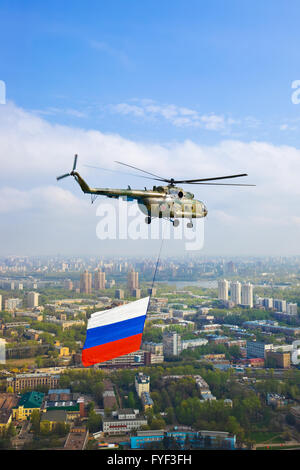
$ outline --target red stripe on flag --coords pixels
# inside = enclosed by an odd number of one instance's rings
[[[139,350],[140,348],[142,337],[142,333],[136,335],[108,343],[82,350],[82,362],[85,367],[95,364],[103,362],[129,353]]]

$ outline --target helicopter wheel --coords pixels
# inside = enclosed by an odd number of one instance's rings
[[[147,224],[151,224],[151,217],[149,216],[148,215],[145,219],[145,223]]]
[[[176,219],[174,220],[173,221],[173,226],[176,227],[179,225],[179,221],[180,220]]]
[[[187,228],[193,228],[193,223],[192,222],[188,222],[187,224]]]

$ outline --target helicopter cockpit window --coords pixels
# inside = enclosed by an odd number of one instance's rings
[[[178,195],[178,192],[183,192],[177,189],[179,188],[170,188],[169,193],[173,195]]]

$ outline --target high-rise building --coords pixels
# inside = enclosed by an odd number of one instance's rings
[[[266,308],[267,309],[272,309],[273,307],[273,299],[271,298],[263,298],[261,302],[262,306]]]
[[[238,281],[234,282],[231,282],[231,288],[230,286],[231,292],[231,299],[236,305],[240,305],[241,303],[241,283]]]
[[[69,290],[73,290],[73,283],[71,279],[67,279],[64,284],[65,289]]]
[[[28,292],[27,295],[27,306],[30,308],[38,307],[39,294],[35,292]]]
[[[128,288],[130,291],[130,292],[134,289],[138,289],[139,287],[139,273],[132,270],[128,272]]]
[[[104,272],[99,269],[94,273],[94,286],[95,290],[100,290],[105,289],[106,281],[105,276],[105,272]]]
[[[297,303],[288,303],[287,306],[287,313],[291,315],[297,315],[298,310],[297,305]]]
[[[118,299],[124,299],[124,290],[120,289],[116,289],[115,294],[115,298]]]
[[[91,293],[92,285],[92,274],[85,270],[84,273],[81,274],[80,279],[80,292],[84,293],[89,294]]]
[[[140,397],[140,399],[143,392],[150,392],[150,377],[142,373],[137,373],[135,376],[135,386],[137,394]]]
[[[153,296],[155,296],[157,292],[156,288],[152,287],[154,288],[148,288],[147,293],[148,291],[148,295]]]
[[[16,298],[7,298],[9,299],[5,299],[4,304],[4,309],[8,311],[13,311],[19,307],[20,307],[22,303],[22,299]]]
[[[267,344],[259,342],[253,341],[247,341],[246,345],[247,357],[248,358],[257,358],[257,357],[261,358],[265,358],[266,356],[266,352],[272,350],[273,348],[273,344]]]
[[[266,350],[266,357],[269,366],[277,367],[282,368],[289,368],[291,363],[291,353],[289,352],[285,352],[268,350],[267,352]]]
[[[2,309],[2,295],[0,295],[0,312]]]
[[[141,348],[142,346],[142,350],[148,351],[152,353],[153,354],[159,355],[163,355],[163,343],[145,342],[143,342]]]
[[[141,295],[141,289],[135,288],[137,289],[132,289],[131,294],[131,295],[137,299],[140,299]]]
[[[224,279],[225,280],[219,280],[218,283],[218,299],[220,300],[224,300],[224,301],[228,300],[228,297],[229,285],[228,281]]]
[[[287,304],[286,300],[276,299],[274,299],[273,303],[274,309],[278,312],[286,312],[287,310]]]
[[[181,337],[177,332],[165,332],[163,336],[163,350],[164,356],[168,357],[173,356],[178,356],[181,352],[182,350]]]
[[[249,283],[245,283],[247,284],[243,284],[241,288],[241,305],[246,306],[252,308],[253,306],[253,285]]]

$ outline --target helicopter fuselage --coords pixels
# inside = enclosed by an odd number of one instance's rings
[[[160,196],[158,197],[153,195],[145,197],[141,200],[138,201],[139,209],[145,214],[151,217],[168,218],[201,218],[207,216],[207,210],[203,202],[195,199],[193,194],[189,192],[186,192],[181,188],[174,186],[166,186],[162,187],[153,187],[153,192],[160,191]]]
[[[112,198],[123,198],[129,200],[137,200],[140,210],[148,217],[155,217],[172,219],[177,218],[186,218],[190,219],[197,218],[204,218],[207,214],[207,210],[203,202],[195,199],[192,193],[185,191],[181,188],[174,185],[162,186],[153,186],[153,190],[143,189],[145,190],[132,189],[129,187],[125,189],[99,188],[90,188],[78,173],[74,171],[71,174],[80,186],[83,192],[95,195],[100,195]]]

